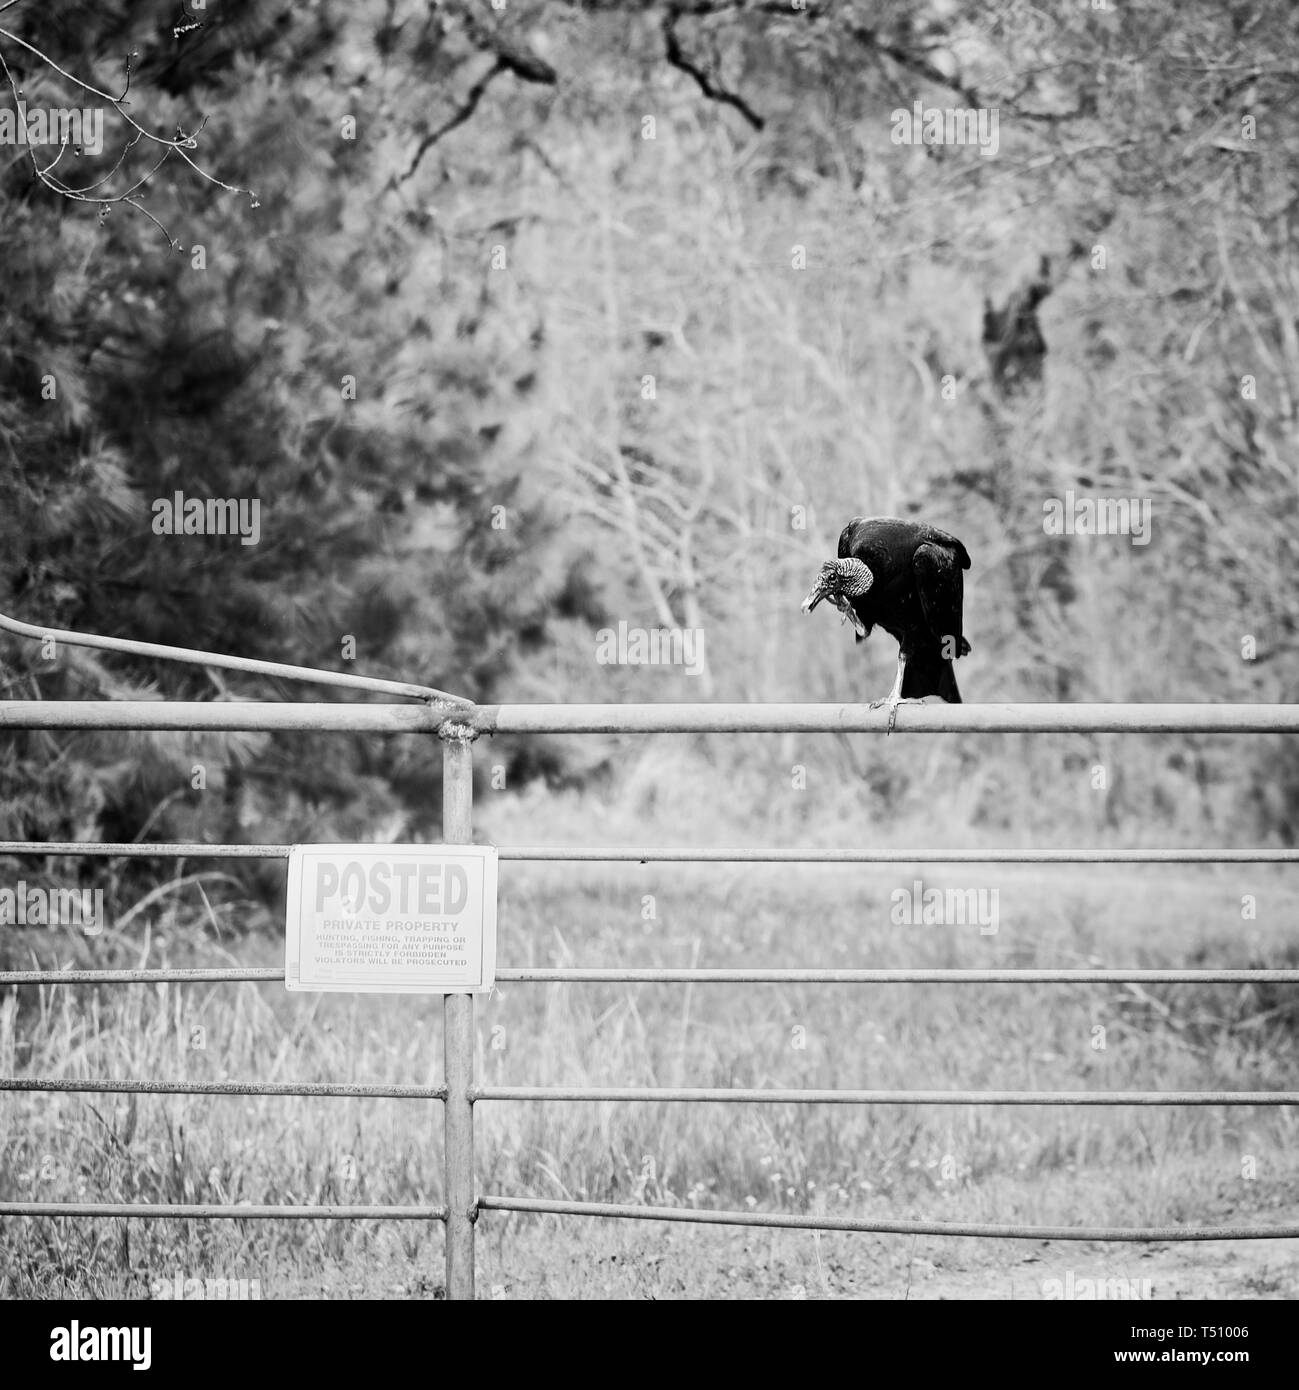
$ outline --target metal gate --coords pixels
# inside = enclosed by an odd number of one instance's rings
[[[1299,1091],[970,1091],[476,1086],[474,1076],[474,1001],[470,995],[444,996],[444,1083],[440,1086],[341,1084],[0,1078],[0,1090],[17,1091],[384,1097],[439,1102],[444,1116],[443,1206],[348,1206],[25,1202],[0,1204],[0,1216],[440,1220],[446,1227],[446,1297],[474,1297],[474,1228],[481,1211],[506,1211],[834,1231],[1099,1241],[1167,1241],[1299,1237],[1299,1226],[1120,1228],[881,1220],[569,1201],[476,1192],[473,1107],[485,1103],[556,1101],[812,1104],[1130,1106],[1299,1106]],[[328,683],[424,698],[424,705],[287,703],[0,702],[0,729],[353,732],[433,735],[443,743],[443,839],[450,844],[472,841],[473,741],[494,734],[714,732],[883,733],[887,712],[853,704],[472,705],[428,688],[343,676]],[[904,705],[897,721],[898,734],[961,732],[1249,734],[1299,732],[1299,705]],[[1299,983],[1299,970],[929,969],[518,969],[498,968],[501,982],[945,984],[1142,983]],[[500,860],[845,863],[1195,863],[1299,861],[1299,850],[1045,850],[999,853],[933,850],[905,852],[499,846]],[[0,841],[0,855],[208,858],[288,858],[289,845],[85,843]],[[0,985],[188,983],[283,980],[277,968],[3,971]],[[189,652],[178,659],[265,671],[266,664]],[[157,656],[159,648],[99,638],[105,644]],[[279,667],[279,674],[319,680],[301,668]]]

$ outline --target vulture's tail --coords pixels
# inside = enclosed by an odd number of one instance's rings
[[[936,695],[949,703],[962,703],[961,697],[955,677],[952,663],[936,651],[931,653],[916,653],[910,656],[906,663],[901,691],[901,697],[918,699]]]

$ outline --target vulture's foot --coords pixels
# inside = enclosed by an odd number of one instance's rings
[[[892,694],[888,697],[872,702],[869,707],[873,710],[888,707],[889,715],[886,731],[886,736],[891,735],[895,726],[898,707],[902,704],[919,704],[926,703],[926,698],[901,697]]]

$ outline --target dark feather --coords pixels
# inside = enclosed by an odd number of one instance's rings
[[[850,601],[866,632],[877,625],[894,637],[906,662],[901,693],[904,698],[922,698],[934,694],[951,703],[961,702],[951,660],[969,653],[970,646],[963,633],[963,572],[972,562],[961,540],[928,524],[893,518],[855,518],[845,527],[839,539],[838,558],[854,559],[866,564],[875,580],[868,592]]]

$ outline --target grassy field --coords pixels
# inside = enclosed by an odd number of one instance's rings
[[[1270,1223],[1299,1219],[1297,1118],[1284,1108],[1136,1108],[739,1106],[483,1103],[476,1111],[480,1191],[626,1202],[960,1220],[1073,1224]],[[1071,986],[509,986],[479,1005],[477,1073],[485,1083],[1057,1089],[1246,1089],[1293,1086],[1299,1045],[1299,999],[1292,988]],[[999,866],[845,868],[506,865],[502,876],[501,965],[1158,966],[1295,965],[1294,892],[1260,866],[1007,869]],[[486,1296],[1041,1297],[1044,1280],[1074,1276],[1150,1278],[1153,1297],[1297,1295],[1299,1241],[1144,1247],[704,1229],[485,1213],[479,1222],[480,1291]],[[16,1094],[0,1096],[0,1200],[410,1203],[440,1201],[441,1107],[424,1101]],[[432,1082],[440,1076],[441,1003],[435,999],[288,995],[277,985],[11,990],[0,1008],[0,1073],[24,1076],[180,1077]],[[257,1278],[263,1298],[428,1296],[442,1289],[442,1231],[425,1223],[102,1221],[9,1218],[0,1224],[0,1297],[146,1295],[155,1279]],[[159,899],[121,938],[97,940],[94,960],[117,964],[278,963],[282,948],[264,908],[242,903],[204,910],[193,887]],[[889,894],[920,877],[927,887],[996,888],[999,927],[894,924]],[[69,959],[71,939],[5,928],[9,961]],[[1243,893],[1258,896],[1258,920],[1241,921]]]

